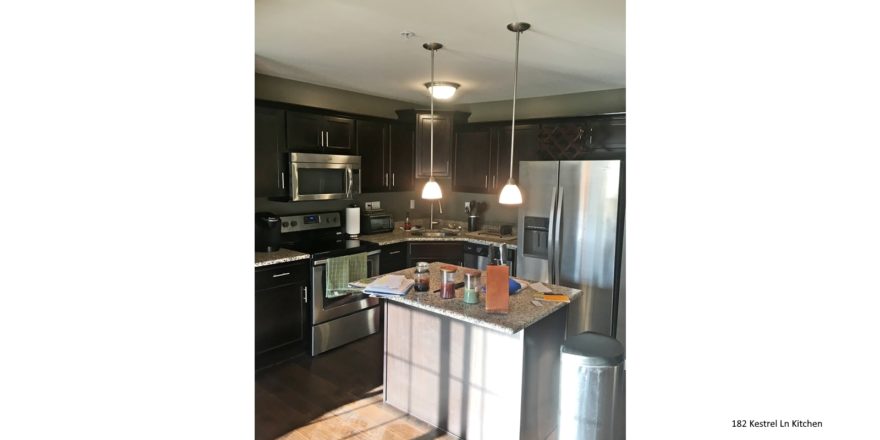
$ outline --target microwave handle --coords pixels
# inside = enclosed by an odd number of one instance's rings
[[[347,189],[346,194],[346,198],[352,198],[353,172],[351,167],[347,167],[346,169],[348,186]]]

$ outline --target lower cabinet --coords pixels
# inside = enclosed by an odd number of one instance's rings
[[[463,242],[454,242],[440,241],[438,242],[413,242],[409,243],[408,267],[414,267],[418,261],[432,262],[437,261],[459,266],[463,265]]]
[[[307,262],[295,262],[256,268],[255,276],[255,332],[256,368],[261,368],[284,360],[307,351],[308,347],[309,313],[308,304],[309,271]]]
[[[408,253],[408,248],[407,243],[398,243],[396,244],[386,245],[381,247],[380,268],[380,274],[384,274],[404,269],[408,267],[408,261],[407,257]]]

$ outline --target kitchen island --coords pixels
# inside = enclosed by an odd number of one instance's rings
[[[412,289],[404,296],[385,298],[384,303],[384,399],[386,403],[457,436],[472,439],[544,439],[556,429],[558,386],[559,348],[564,339],[567,303],[546,301],[533,302],[536,291],[528,287],[510,297],[508,314],[490,314],[485,311],[485,294],[481,294],[480,304],[463,303],[463,289],[457,289],[455,299],[443,299],[433,291],[440,288],[440,263],[431,263],[430,290],[422,294]],[[581,291],[560,286],[546,285],[553,293],[566,295],[573,301],[580,299]],[[414,268],[394,272],[412,278]],[[457,282],[463,278],[463,268],[458,268]]]

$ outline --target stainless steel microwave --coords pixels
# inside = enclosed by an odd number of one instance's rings
[[[361,185],[360,172],[361,160],[359,156],[300,153],[289,153],[290,161],[290,201],[305,201],[343,199],[351,199],[355,195],[360,193]]]

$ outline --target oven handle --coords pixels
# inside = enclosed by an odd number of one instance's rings
[[[327,261],[327,259],[322,259],[324,260],[320,260],[314,261],[312,265],[315,266],[325,265]],[[376,250],[368,252],[367,253],[368,258],[369,256],[376,255],[381,253],[381,250]]]

